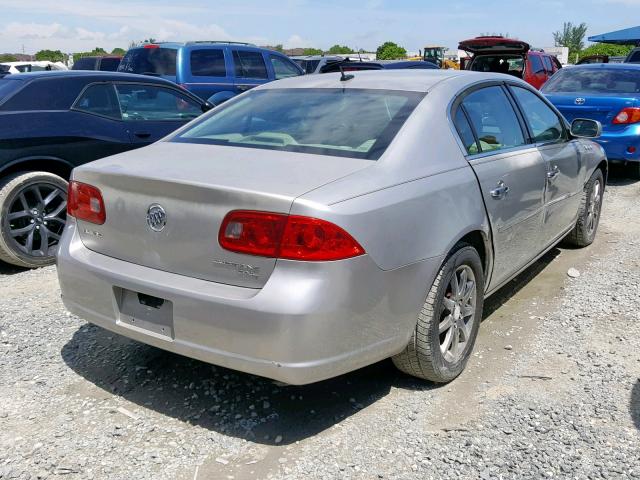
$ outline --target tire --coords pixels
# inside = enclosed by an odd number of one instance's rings
[[[34,268],[46,266],[55,263],[56,248],[66,221],[66,206],[67,182],[59,176],[46,172],[18,172],[0,180],[0,260],[21,267]]]
[[[439,383],[446,383],[457,377],[464,369],[474,346],[482,316],[484,293],[484,275],[481,259],[476,249],[464,243],[459,243],[448,255],[428,292],[414,331],[406,348],[391,359],[398,369],[412,376]],[[462,311],[456,307],[451,308],[450,304],[457,304],[452,293],[452,282],[455,273],[456,280],[460,280],[461,269],[465,271],[469,280],[468,271],[473,272],[474,286],[469,290],[474,296],[474,305],[467,304],[471,322],[466,330],[459,327],[460,321],[465,322],[465,317],[454,322],[458,331],[457,338],[453,326],[441,334],[440,327],[446,325],[448,317],[451,321]],[[449,330],[453,339],[465,337],[464,346],[459,341],[456,355],[451,354],[452,350],[442,350],[441,343],[446,346]],[[455,341],[451,341],[451,348],[453,349]]]
[[[594,241],[599,223],[604,191],[604,178],[601,169],[596,169],[589,180],[585,185],[583,191],[577,219],[575,227],[565,239],[565,243],[578,247],[585,247],[589,245]]]
[[[640,162],[629,162],[627,166],[627,169],[629,173],[629,177],[634,178],[632,179],[640,180]]]

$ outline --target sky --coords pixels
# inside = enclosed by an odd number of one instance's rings
[[[0,0],[0,52],[33,53],[42,49],[51,49],[71,53],[101,47],[109,51],[116,47],[127,48],[132,41],[138,42],[150,37],[166,41],[211,40],[245,41],[262,45],[282,44],[286,47],[313,47],[327,49],[336,43],[370,51],[385,41],[394,41],[413,53],[426,45],[435,44],[455,48],[460,40],[483,34],[508,34],[541,48],[554,45],[552,32],[562,29],[562,22],[587,23],[589,36],[636,25],[630,22],[640,23],[640,0],[537,0],[533,1],[461,0],[440,1],[428,0],[328,0],[324,1],[302,0],[173,0]]]

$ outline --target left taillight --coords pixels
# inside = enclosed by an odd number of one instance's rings
[[[232,211],[223,220],[219,233],[219,243],[224,249],[238,253],[252,255],[303,261],[329,261],[346,259],[364,254],[365,250],[350,234],[340,227],[328,221],[311,217],[256,211]]]
[[[81,220],[100,225],[105,223],[106,219],[106,212],[102,195],[99,189],[91,185],[75,181],[71,181],[68,188],[67,209],[67,214]]]

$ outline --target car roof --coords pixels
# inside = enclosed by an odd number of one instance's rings
[[[598,63],[588,64],[574,65],[570,66],[570,70],[581,69],[619,69],[640,70],[640,64],[628,63]]]
[[[452,78],[467,77],[470,82],[495,79],[499,80],[514,79],[516,77],[500,74],[448,69],[449,70],[431,69],[393,69],[391,70],[367,70],[348,72],[354,77],[346,81],[340,81],[341,74],[337,72],[318,75],[306,75],[279,80],[261,85],[252,90],[257,90],[291,88],[347,88],[397,90],[404,91],[427,92],[437,84]]]
[[[185,42],[158,42],[136,46],[131,48],[131,50],[135,49],[150,48],[172,48],[177,49],[190,47],[227,46],[252,49],[269,50],[269,49],[260,47],[254,44],[242,42],[222,41],[189,41]],[[272,50],[276,53],[282,53]]]
[[[145,83],[157,83],[166,84],[176,87],[174,83],[159,77],[120,72],[99,71],[87,70],[52,70],[50,71],[29,72],[12,74],[11,76],[17,79],[28,81],[44,78],[53,78],[82,77],[88,80],[105,81],[129,81]]]

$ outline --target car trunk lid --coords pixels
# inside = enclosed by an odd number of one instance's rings
[[[530,46],[528,43],[518,40],[511,39],[499,36],[488,36],[484,37],[477,37],[472,39],[461,41],[459,44],[458,49],[474,54],[485,53],[490,53],[494,54],[501,53],[523,54],[530,50]]]
[[[97,161],[79,168],[74,173],[74,180],[94,185],[102,191],[106,212],[106,222],[101,226],[78,220],[80,237],[87,248],[118,259],[169,272],[227,284],[253,288],[263,287],[275,265],[276,259],[233,253],[222,249],[218,242],[218,232],[223,219],[232,210],[254,210],[288,213],[295,198],[309,191],[372,165],[373,161],[269,150],[180,143],[160,142],[149,147]],[[147,221],[147,213],[152,205],[160,205],[166,214],[166,224],[161,231],[153,231]]]
[[[638,106],[637,100],[633,97],[618,97],[605,94],[601,95],[593,94],[567,93],[560,94],[546,94],[547,98],[555,105],[570,123],[577,118],[586,118],[596,120],[602,124],[604,128],[618,128],[623,126],[613,125],[612,123],[617,114],[624,108]]]

